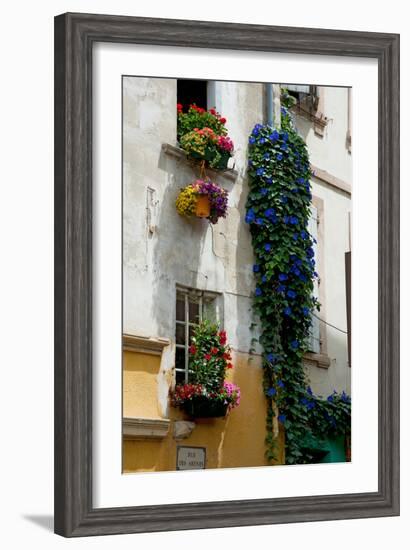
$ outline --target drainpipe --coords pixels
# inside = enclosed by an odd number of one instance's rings
[[[281,116],[280,109],[281,105],[280,100],[280,85],[268,83],[266,83],[265,86],[266,113],[266,123],[269,125],[279,129],[281,125]]]
[[[266,111],[266,121],[267,125],[272,126],[273,126],[273,85],[270,83],[266,83],[265,85],[265,89]]]

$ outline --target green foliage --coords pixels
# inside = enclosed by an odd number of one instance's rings
[[[310,216],[311,192],[310,179],[312,175],[306,145],[295,129],[287,109],[282,106],[282,128],[278,130],[266,125],[256,124],[249,138],[249,161],[248,170],[250,191],[248,196],[246,220],[249,224],[256,261],[254,268],[256,283],[254,306],[260,319],[262,330],[260,341],[264,349],[264,391],[267,398],[266,442],[268,458],[272,460],[276,457],[276,442],[273,433],[273,423],[277,406],[279,410],[278,420],[285,426],[285,454],[287,464],[312,462],[312,455],[304,442],[307,436],[318,437],[332,437],[350,430],[350,398],[345,394],[339,395],[334,393],[325,400],[313,395],[306,383],[302,361],[307,348],[312,315],[320,306],[313,296],[313,280],[316,274],[312,237],[308,231],[308,221]]]
[[[223,331],[219,331],[217,326],[205,320],[196,327],[193,337],[191,339],[189,369],[189,379],[191,383],[204,385],[209,392],[219,391],[225,379],[225,374],[231,359],[230,348],[226,343],[226,335]]]

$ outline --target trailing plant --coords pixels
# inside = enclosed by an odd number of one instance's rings
[[[177,134],[178,140],[181,146],[191,157],[205,161],[211,168],[225,170],[229,160],[233,153],[234,145],[231,139],[227,135],[227,130],[225,126],[226,120],[214,109],[206,110],[195,105],[191,105],[185,114],[181,104],[177,104]]]
[[[208,179],[197,179],[186,187],[182,188],[176,200],[176,207],[179,214],[185,216],[191,216],[195,215],[198,203],[199,197],[208,197],[209,201],[209,214],[206,218],[214,225],[220,217],[226,217],[228,205],[228,192],[215,183]]]
[[[256,280],[254,306],[259,316],[262,330],[260,340],[263,347],[264,390],[267,400],[267,457],[272,460],[276,458],[273,422],[277,413],[279,422],[285,427],[285,448],[286,464],[311,463],[313,455],[306,441],[336,435],[350,428],[350,397],[333,393],[326,401],[314,395],[306,383],[302,360],[307,348],[312,316],[321,307],[313,295],[313,279],[317,277],[312,238],[308,231],[308,223],[312,198],[310,180],[312,175],[306,145],[294,127],[291,117],[285,106],[281,108],[281,130],[268,125],[257,124],[249,137],[249,159],[248,163],[249,191],[246,208],[246,221],[249,225],[256,262],[253,269]]]
[[[205,320],[195,328],[189,349],[189,366],[188,375],[190,383],[177,385],[172,395],[172,405],[187,410],[194,400],[225,406],[225,411],[230,410],[239,405],[240,401],[240,388],[236,385],[225,380],[226,372],[233,367],[231,360],[231,349],[227,342],[226,332],[219,330],[217,325]]]

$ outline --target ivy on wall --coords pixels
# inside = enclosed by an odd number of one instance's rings
[[[249,138],[248,172],[249,180],[249,192],[246,208],[246,220],[250,228],[255,258],[253,269],[256,280],[254,305],[262,327],[260,342],[263,348],[264,390],[267,400],[267,456],[270,461],[276,459],[276,441],[273,428],[275,414],[285,429],[285,455],[287,464],[306,463],[314,461],[314,450],[322,439],[348,433],[350,429],[350,396],[334,392],[325,399],[315,396],[306,382],[302,360],[307,348],[312,314],[318,311],[320,305],[313,296],[313,281],[316,276],[313,241],[308,231],[308,224],[312,196],[310,180],[312,175],[306,144],[296,130],[286,105],[291,99],[285,92],[282,99],[281,130],[266,125],[256,124]]]

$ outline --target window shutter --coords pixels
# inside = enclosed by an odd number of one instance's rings
[[[320,353],[320,329],[318,315],[319,311],[315,310],[312,316],[312,322],[309,335],[308,346],[309,351],[316,353]],[[318,251],[318,247],[317,243],[318,239],[318,212],[316,207],[312,204],[311,209],[311,215],[309,219],[308,228],[310,235],[316,242],[313,243],[314,257],[317,264]],[[317,299],[319,299],[319,282],[317,278],[315,278],[313,284],[313,296]]]
[[[345,270],[346,292],[346,307],[347,317],[348,339],[348,366],[351,367],[351,251],[345,253]]]

